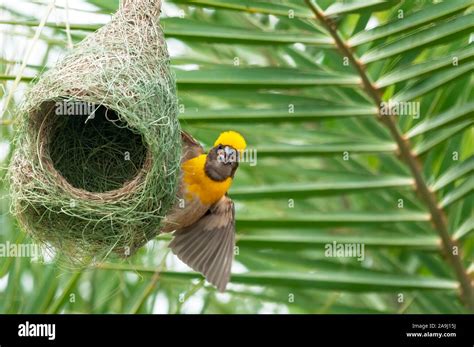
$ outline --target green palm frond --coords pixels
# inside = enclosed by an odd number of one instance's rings
[[[236,201],[238,237],[237,272],[233,274],[226,303],[215,290],[199,281],[201,275],[177,268],[165,251],[168,238],[160,237],[127,263],[111,261],[85,273],[64,275],[50,264],[32,264],[26,259],[10,259],[0,265],[0,279],[9,277],[0,297],[0,312],[153,312],[156,302],[166,300],[168,312],[182,312],[186,306],[179,294],[188,293],[186,300],[202,296],[204,312],[258,312],[267,301],[294,313],[464,313],[474,311],[472,268],[474,249],[472,202],[474,161],[472,123],[474,92],[473,6],[471,0],[450,0],[435,4],[427,0],[412,2],[373,0],[330,1],[326,0],[173,0],[164,4],[162,23],[169,43],[178,84],[182,127],[209,147],[219,131],[232,128],[243,133],[258,157],[257,166],[241,165],[230,195]],[[327,257],[324,247],[334,242],[364,244],[366,259]],[[66,50],[65,23],[48,22],[42,35],[47,46]],[[383,116],[381,105],[388,101],[419,106],[419,115]],[[41,20],[13,13],[0,21],[3,28],[34,29]],[[21,235],[7,214],[8,204],[6,199],[1,200],[3,239],[16,240]],[[69,23],[75,43],[104,23],[74,23]],[[16,61],[0,59],[0,80],[7,92]],[[118,7],[118,1],[89,1],[101,13],[111,13]],[[22,80],[26,83],[41,73],[41,67],[30,66]],[[12,137],[13,127],[1,125],[2,139]],[[36,289],[33,296],[21,282],[32,281]],[[69,301],[70,293],[76,293],[76,302]]]

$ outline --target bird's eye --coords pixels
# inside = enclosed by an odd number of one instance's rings
[[[218,150],[222,150],[223,149],[223,145],[221,144],[219,144],[217,148]]]

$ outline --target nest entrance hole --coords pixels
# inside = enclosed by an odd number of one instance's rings
[[[131,130],[126,123],[121,120],[116,112],[103,106],[94,107],[86,103],[79,103],[68,108],[63,108],[62,112],[57,112],[58,103],[53,103],[46,114],[47,130],[43,134],[46,145],[46,150],[49,154],[54,169],[73,187],[94,193],[102,193],[112,191],[121,188],[136,177],[144,165],[147,154],[147,147],[140,134]],[[91,113],[83,112],[91,109]]]

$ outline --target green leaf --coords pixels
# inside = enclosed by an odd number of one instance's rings
[[[57,274],[54,268],[49,266],[50,267],[43,267],[41,270],[41,276],[39,276],[42,280],[37,282],[35,292],[32,296],[31,300],[25,305],[25,313],[45,313],[50,303],[54,300],[54,296],[58,286],[58,281]]]
[[[363,13],[380,11],[394,6],[400,1],[388,0],[348,0],[350,1],[338,2],[331,5],[324,11],[324,15],[329,16],[333,16],[351,13],[356,13],[363,12]]]
[[[398,247],[420,249],[433,251],[440,249],[440,240],[437,236],[393,235],[387,234],[383,235],[368,233],[365,235],[352,235],[320,234],[315,230],[311,230],[311,233],[298,233],[298,230],[293,229],[290,234],[286,229],[283,234],[280,230],[272,230],[268,233],[261,235],[261,229],[257,229],[252,235],[244,234],[238,236],[238,243],[239,247],[254,247],[258,249],[268,248],[275,249],[300,248],[312,248],[321,247],[324,251],[324,246],[333,242],[340,243],[360,243],[365,245],[365,247]]]
[[[312,228],[316,226],[350,226],[365,225],[369,228],[371,224],[377,226],[386,223],[399,223],[426,222],[431,219],[428,213],[415,212],[393,213],[366,213],[360,212],[342,213],[338,212],[318,213],[315,212],[310,215],[306,214],[302,215],[293,215],[285,217],[277,216],[239,216],[237,219],[237,227],[268,227],[295,228],[299,227]]]
[[[378,88],[382,88],[390,86],[397,83],[420,77],[420,76],[440,70],[447,67],[453,66],[454,58],[459,62],[473,58],[474,58],[474,44],[470,44],[467,48],[454,52],[446,56],[421,63],[413,65],[405,66],[400,67],[386,75],[382,76],[374,85]]]
[[[458,289],[458,285],[456,281],[429,277],[411,276],[381,273],[371,271],[349,272],[342,271],[338,272],[329,272],[320,271],[312,273],[254,272],[239,274],[233,274],[231,278],[231,283],[235,283],[251,285],[274,286],[281,286],[295,288],[311,288],[329,290],[360,291],[367,291],[371,292],[378,291],[409,290],[454,290]],[[145,267],[135,266],[132,268],[118,264],[103,264],[100,268],[108,270],[121,271],[135,271],[145,273],[154,273],[156,269]],[[188,280],[194,278],[203,278],[199,273],[185,272],[164,271],[160,274],[163,280],[170,279],[175,279]]]
[[[328,155],[341,154],[350,149],[350,153],[376,153],[395,152],[398,146],[394,143],[364,143],[360,144],[354,143],[329,143],[320,145],[318,144],[305,146],[285,145],[260,145],[255,148],[259,157],[275,156],[282,157],[310,156],[319,155]]]
[[[208,88],[213,86],[221,88],[223,87],[236,88],[261,87],[276,88],[303,87],[322,85],[341,85],[352,86],[356,85],[360,82],[360,78],[355,76],[333,74],[305,71],[295,69],[264,67],[241,68],[235,67],[217,67],[212,69],[206,69],[189,71],[175,70],[179,87],[182,88]]]
[[[473,120],[466,120],[452,127],[435,132],[425,139],[416,145],[413,152],[417,155],[421,155],[427,152],[439,144],[449,139],[456,134],[462,131],[473,124]]]
[[[461,199],[472,192],[474,189],[474,176],[471,176],[465,181],[457,187],[455,188],[451,191],[441,200],[440,205],[443,208],[445,208]]]
[[[359,60],[364,64],[366,64],[380,60],[418,48],[424,47],[428,45],[432,45],[441,39],[445,39],[454,35],[469,32],[474,26],[474,13],[457,17],[450,21],[426,28],[413,34],[401,38],[393,42],[387,44],[381,47],[377,47],[364,54]]]
[[[466,77],[466,74],[474,69],[474,61],[473,61],[439,72],[417,84],[407,89],[402,91],[393,97],[394,100],[398,102],[403,101],[409,101],[426,94],[433,90],[449,83],[456,79]]]
[[[69,23],[70,30],[94,31],[95,31],[102,27],[105,23],[83,24],[79,24]],[[14,20],[0,20],[0,24],[20,26],[33,27],[39,26],[40,22],[38,21]],[[66,23],[55,23],[49,22],[45,23],[45,27],[66,30]]]
[[[473,113],[474,113],[474,102],[471,102],[458,107],[454,107],[441,114],[425,120],[419,123],[407,132],[405,135],[408,138],[412,138],[421,134],[423,134],[432,130],[442,128],[465,119]]]
[[[0,278],[4,277],[8,272],[13,263],[14,259],[13,257],[6,257],[2,263],[0,267]],[[22,233],[18,235],[16,241],[15,239],[15,244],[20,244],[25,240],[26,236],[24,233]],[[1,217],[0,220],[1,222],[6,224]]]
[[[385,233],[377,233],[375,236],[372,231],[365,234],[323,234],[316,230],[306,229],[292,229],[291,233],[284,229],[245,229],[242,233],[238,234],[237,241],[239,247],[250,247],[260,249],[268,248],[275,249],[282,249],[307,248],[314,249],[334,242],[339,243],[361,243],[368,247],[395,247],[412,248],[430,251],[439,250],[441,240],[437,236],[413,235],[396,235]],[[157,237],[160,240],[171,242],[172,236],[163,234]]]
[[[289,14],[293,14],[297,18],[314,18],[312,13],[306,6],[299,6],[289,2],[281,1],[277,3],[261,1],[241,0],[174,0],[171,2],[178,4],[184,4],[210,8],[217,8],[241,11],[252,13],[257,13],[270,14],[280,16],[289,16]]]
[[[438,289],[455,290],[457,287],[457,282],[450,280],[421,277],[412,277],[388,274],[347,272],[343,271],[337,272],[318,272],[310,274],[282,273],[260,273],[238,274],[233,275],[231,279],[232,283],[238,283],[254,285],[275,285],[300,288],[305,287],[329,290],[362,291],[392,291],[397,289],[414,290],[423,290]]]
[[[471,215],[453,234],[453,239],[458,240],[459,240],[465,237],[474,230],[474,216]]]
[[[323,46],[330,47],[333,43],[333,39],[318,33],[296,32],[251,30],[203,22],[194,20],[177,18],[164,18],[161,21],[166,37],[173,37],[183,39],[187,39],[195,41],[232,43],[259,44],[284,44],[303,43],[309,45]]]
[[[212,110],[208,109],[186,109],[185,113],[179,116],[180,120],[187,123],[202,122],[214,122],[218,121],[223,122],[263,122],[261,121],[276,122],[308,121],[329,118],[352,117],[368,117],[377,115],[377,111],[376,107],[358,106],[344,107],[320,105],[309,106],[305,105],[293,105],[290,113],[289,105],[283,105],[279,108],[267,109],[252,109],[246,108],[224,109],[216,109]],[[251,83],[263,83],[263,81],[252,81]],[[292,83],[290,80],[285,83]]]
[[[69,280],[66,284],[61,294],[51,306],[48,310],[49,315],[50,314],[55,314],[59,313],[60,309],[69,301],[69,296],[72,290],[76,287],[79,280],[81,276],[82,272],[76,272],[71,276]]]
[[[431,187],[432,191],[437,191],[441,189],[454,182],[465,175],[474,171],[474,156],[472,156],[459,164],[455,165],[446,171]]]
[[[14,80],[18,77],[17,76],[13,75],[6,75],[0,74],[0,80],[7,81]],[[35,78],[36,77],[32,77],[22,76],[21,79],[22,82],[26,82],[28,83],[34,80]]]
[[[259,91],[244,89],[231,90],[227,89],[204,89],[181,92],[179,95],[181,100],[189,106],[185,108],[184,115],[188,112],[197,112],[196,108],[203,109],[207,114],[207,110],[211,111],[217,109],[229,109],[229,113],[238,112],[245,112],[246,109],[255,110],[286,110],[289,114],[290,110],[290,105],[294,105],[295,112],[299,112],[301,106],[305,112],[312,107],[322,108],[322,106],[334,108],[348,106],[354,107],[356,111],[362,108],[366,110],[371,109],[370,113],[377,112],[377,107],[370,104],[365,104],[347,105],[336,102],[327,94],[317,95],[313,93],[295,93],[291,90],[287,91],[279,90],[277,93],[273,91],[263,90]],[[209,107],[210,104],[219,106],[213,108]],[[225,108],[221,105],[228,106]]]
[[[281,185],[243,187],[233,188],[230,193],[232,198],[239,199],[277,198],[283,196],[299,197],[318,196],[343,193],[347,194],[360,191],[363,192],[374,189],[383,189],[401,187],[413,187],[414,181],[412,178],[398,177],[372,177],[352,179],[350,177],[339,181],[304,184],[288,183]]]
[[[400,19],[396,19],[383,25],[374,28],[369,30],[360,32],[349,39],[348,44],[352,47],[367,43],[396,34],[403,33],[418,27],[422,25],[427,24],[440,19],[446,16],[451,15],[463,10],[472,5],[472,0],[450,0],[431,6],[427,6],[421,10],[406,16]]]

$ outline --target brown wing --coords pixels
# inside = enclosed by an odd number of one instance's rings
[[[234,256],[235,236],[235,215],[233,202],[229,197],[225,196],[212,206],[204,216],[195,223],[185,228],[175,231],[173,239],[169,246],[172,250],[182,261],[195,270],[203,274],[208,281],[217,287],[220,292],[224,291],[230,278],[231,268]]]
[[[183,145],[182,152],[182,162],[184,162],[188,160],[196,157],[204,153],[204,150],[197,140],[195,140],[192,136],[187,133],[183,131],[181,131],[182,147]]]
[[[210,205],[202,203],[197,197],[190,200],[186,200],[182,206],[183,200],[177,202],[170,212],[166,216],[162,224],[160,231],[162,233],[168,233],[191,225],[197,222],[209,209]],[[181,192],[178,196],[182,196]]]

